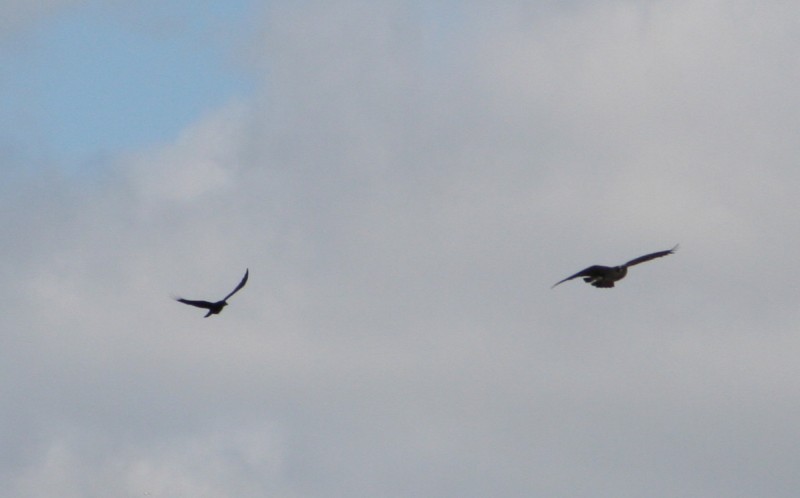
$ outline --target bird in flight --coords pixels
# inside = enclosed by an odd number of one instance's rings
[[[628,267],[629,267],[655,259],[672,254],[677,250],[678,244],[671,249],[652,253],[633,259],[622,265],[613,267],[603,266],[597,265],[591,266],[577,273],[558,282],[551,287],[552,288],[562,283],[582,276],[584,281],[598,288],[613,288],[616,281],[620,280],[626,276]]]
[[[213,302],[198,300],[191,300],[180,298],[176,298],[176,301],[189,305],[201,308],[207,309],[208,311],[204,318],[206,318],[214,314],[219,314],[224,307],[228,305],[227,300],[242,288],[245,286],[249,276],[249,270],[248,268],[242,279],[233,291],[229,293],[226,297],[219,301]]]

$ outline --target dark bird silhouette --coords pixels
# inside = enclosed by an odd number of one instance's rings
[[[629,261],[623,265],[612,267],[596,265],[589,267],[577,273],[558,282],[551,287],[552,288],[562,283],[582,276],[584,281],[598,288],[610,288],[614,287],[616,281],[620,280],[626,276],[628,267],[629,267],[674,253],[678,249],[678,244],[672,249],[656,252],[639,257]]]
[[[220,313],[224,307],[228,305],[227,300],[246,285],[249,275],[249,270],[248,268],[242,279],[233,291],[229,293],[226,297],[221,300],[216,302],[212,302],[197,300],[189,300],[181,298],[176,298],[176,301],[189,305],[201,308],[207,309],[208,313],[203,317],[206,318],[211,315]]]

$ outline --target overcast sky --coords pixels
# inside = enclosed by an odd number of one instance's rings
[[[798,188],[800,184],[800,3],[751,0],[409,1],[172,1],[4,0],[0,2],[0,231],[0,324],[0,497],[615,497],[796,497],[800,486],[800,289]],[[596,289],[576,279],[551,290],[551,284],[592,264],[614,265],[679,243],[678,253],[634,268],[614,289]],[[248,267],[251,280],[219,317],[175,302],[172,297],[219,300],[235,286]]]

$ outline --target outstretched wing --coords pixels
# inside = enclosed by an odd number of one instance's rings
[[[249,275],[249,269],[247,269],[245,274],[242,280],[241,281],[234,290],[227,295],[222,301],[225,301],[232,296],[242,288],[244,287],[248,279]]]
[[[678,244],[672,248],[668,250],[656,252],[639,257],[627,262],[624,266],[628,267],[632,266],[658,258],[668,255],[672,254],[678,249]]]
[[[560,284],[578,277],[589,277],[594,278],[601,277],[607,274],[609,267],[597,265],[594,265],[583,270],[554,284],[551,289]]]
[[[215,304],[207,301],[197,300],[189,300],[181,298],[176,298],[176,301],[189,305],[201,308],[209,309]]]

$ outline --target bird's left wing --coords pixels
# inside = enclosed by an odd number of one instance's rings
[[[234,290],[227,295],[223,300],[224,301],[225,301],[232,296],[242,288],[245,286],[249,277],[249,269],[247,269],[245,274],[243,278]]]
[[[175,298],[176,301],[189,305],[201,308],[210,309],[214,303],[206,301],[198,300],[189,300],[181,298]]]
[[[583,270],[554,284],[551,289],[560,284],[578,277],[598,277],[602,276],[604,272],[610,268],[604,266],[594,265]]]
[[[668,250],[653,253],[638,257],[624,264],[624,266],[628,267],[632,266],[658,258],[668,255],[673,254],[678,248],[678,244],[672,248]]]

